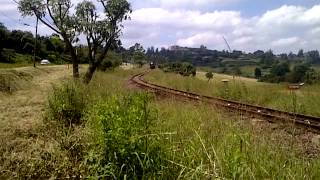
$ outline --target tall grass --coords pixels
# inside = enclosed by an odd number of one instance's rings
[[[113,96],[105,102],[102,102],[93,107],[88,115],[89,123],[88,125],[91,132],[88,137],[91,137],[92,148],[87,158],[86,164],[89,168],[92,177],[122,179],[126,178],[131,179],[142,179],[155,178],[161,174],[163,159],[164,157],[157,136],[151,134],[149,127],[153,126],[153,122],[155,115],[148,105],[150,100],[145,94],[135,94],[127,96],[119,97]]]
[[[246,120],[242,120],[238,117],[227,119],[221,116],[216,110],[201,104],[197,106],[174,102],[164,101],[155,105],[159,110],[159,121],[155,128],[158,134],[163,134],[162,145],[166,147],[170,171],[172,172],[170,178],[175,179],[258,179],[312,179],[320,176],[320,172],[319,167],[320,163],[319,159],[310,160],[301,155],[301,149],[300,144],[296,141],[289,140],[292,136],[284,131],[277,131],[265,129],[262,131],[257,131],[255,126]]]
[[[15,146],[0,138],[2,144],[0,152],[7,156],[0,156],[0,178],[41,179],[78,179],[82,178],[93,179],[315,179],[320,176],[320,163],[317,153],[320,149],[310,144],[304,144],[299,137],[303,135],[284,130],[275,130],[271,128],[262,128],[239,116],[227,117],[215,108],[200,104],[190,104],[174,101],[169,99],[156,101],[153,97],[143,93],[132,92],[128,88],[127,80],[138,71],[132,70],[126,71],[117,69],[113,72],[97,73],[92,82],[87,86],[79,84],[66,83],[59,86],[50,94],[47,107],[46,120],[50,122],[40,127],[36,132],[35,139],[39,142],[32,146],[32,153],[23,153],[22,147],[18,155],[12,154],[7,150]],[[308,158],[310,148],[315,151],[312,158]],[[237,94],[238,99],[244,98],[245,94]],[[201,81],[191,80],[199,84],[201,91]],[[194,83],[187,87],[192,90]]]
[[[248,80],[248,81],[237,78],[233,79],[226,85],[221,82],[222,78],[215,75],[213,79],[209,84],[207,81],[200,80],[206,78],[201,74],[199,78],[185,77],[181,77],[181,76],[169,73],[164,73],[160,71],[153,71],[145,77],[146,79],[157,84],[183,90],[210,96],[218,97],[222,97],[227,99],[240,101],[253,104],[288,111],[300,113],[317,116],[320,116],[320,108],[316,108],[320,106],[320,100],[317,96],[320,89],[320,85],[313,85],[302,87],[302,89],[291,93],[287,88],[286,84],[277,84],[261,83]],[[296,105],[294,102],[296,97]]]

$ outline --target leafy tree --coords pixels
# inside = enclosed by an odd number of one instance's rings
[[[304,53],[303,49],[300,49],[298,52],[297,56],[300,58],[303,58],[304,57]]]
[[[297,56],[292,52],[291,51],[288,55],[288,59],[291,60],[292,60]]]
[[[286,60],[288,60],[288,55],[285,53],[284,53],[280,55],[281,57],[281,59]]]
[[[75,43],[78,41],[77,25],[74,15],[71,15],[71,11],[72,5],[71,0],[20,0],[18,8],[22,15],[23,16],[35,16],[44,24],[51,29],[56,33],[62,37],[64,41],[66,46],[70,53],[73,65],[73,74],[74,78],[79,78],[79,63],[77,58],[76,51],[73,45]],[[50,22],[47,21],[47,18],[49,18]]]
[[[311,63],[319,63],[320,61],[319,51],[318,50],[315,50],[307,52],[307,61]]]
[[[208,79],[208,83],[212,78],[213,80],[213,75],[212,71],[210,71],[206,73],[206,78]]]
[[[280,63],[273,66],[271,70],[271,74],[275,76],[283,77],[284,76],[289,72],[290,72],[289,64],[286,62],[282,62],[284,63]]]
[[[5,46],[6,42],[6,41],[8,37],[7,38],[8,34],[8,31],[6,27],[1,23],[0,24],[0,62],[3,57],[2,58],[2,53],[3,49],[6,45]]]
[[[117,47],[120,43],[119,37],[121,33],[122,21],[128,19],[128,15],[131,11],[130,4],[125,0],[97,0],[102,5],[104,12],[103,16],[99,17],[94,4],[90,1],[85,0],[76,6],[76,12],[72,15],[72,9],[73,5],[70,0],[19,0],[19,9],[23,16],[35,16],[44,24],[51,29],[63,39],[66,49],[70,54],[73,65],[73,74],[75,78],[79,78],[79,70],[78,66],[79,62],[79,58],[76,53],[76,48],[74,44],[79,41],[78,35],[84,34],[87,40],[88,48],[89,68],[85,75],[84,80],[85,83],[89,83],[91,80],[94,73],[105,57],[109,50]]]
[[[260,63],[265,65],[267,66],[271,66],[274,62],[274,57],[275,57],[272,51],[273,50],[270,50],[266,52],[261,56],[261,60]]]
[[[310,71],[310,67],[306,64],[299,64],[294,67],[292,72],[288,75],[287,80],[292,83],[296,83],[301,82],[303,81],[307,72]]]
[[[138,43],[135,44],[135,45],[129,48],[129,51],[131,55],[133,58],[134,63],[139,65],[139,67],[142,67],[146,62],[145,51],[143,47],[143,46]]]
[[[119,38],[121,34],[122,22],[130,17],[128,15],[131,11],[131,6],[127,0],[98,0],[102,6],[104,10],[104,18],[99,17],[95,5],[89,1],[85,0],[76,6],[76,19],[79,25],[78,27],[78,31],[83,33],[86,37],[87,42],[88,46],[89,68],[85,75],[84,80],[85,83],[89,83],[91,80],[95,71],[100,65],[106,56],[109,50],[115,49],[121,45]],[[99,53],[99,47],[102,47],[101,51]]]
[[[314,69],[310,69],[310,70],[306,72],[304,79],[306,83],[311,84],[318,82],[320,82],[320,73],[315,71]]]
[[[259,79],[261,78],[262,74],[261,69],[259,68],[255,68],[255,73],[254,73],[256,78]]]

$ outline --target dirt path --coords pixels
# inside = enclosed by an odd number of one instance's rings
[[[60,79],[67,77],[71,75],[71,69],[68,70],[65,66],[51,66],[47,67],[40,67],[36,70],[29,68],[18,68],[14,70],[19,71],[28,71],[29,69],[33,71],[32,73],[34,76],[30,83],[31,85],[22,90],[17,91],[10,95],[4,93],[0,93],[0,122],[1,126],[0,130],[8,135],[6,132],[10,129],[18,129],[26,131],[33,127],[36,124],[41,122],[46,100],[47,95],[49,91],[53,84],[59,82]]]

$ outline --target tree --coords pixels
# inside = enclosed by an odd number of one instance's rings
[[[285,53],[284,53],[280,55],[282,60],[288,60],[288,55]]]
[[[129,48],[130,55],[133,57],[133,61],[134,63],[139,65],[139,67],[142,67],[146,62],[145,51],[143,47],[143,46],[138,43],[135,44],[135,45]]]
[[[293,71],[289,74],[287,78],[289,82],[294,83],[302,82],[304,79],[307,72],[310,71],[310,67],[306,64],[300,64],[296,65],[293,69]]]
[[[280,63],[273,66],[271,70],[271,74],[275,76],[283,77],[284,76],[289,72],[290,72],[289,64],[286,62],[282,62],[284,63]]]
[[[315,50],[307,52],[307,61],[311,63],[319,63],[320,61],[320,57],[319,52],[318,50]]]
[[[206,78],[208,79],[208,83],[212,78],[213,80],[213,75],[212,71],[210,71],[206,73]]]
[[[303,58],[304,57],[304,53],[303,49],[300,49],[298,52],[297,56],[300,58]]]
[[[94,73],[103,60],[110,49],[117,47],[120,43],[119,37],[121,33],[122,21],[128,19],[128,15],[131,11],[130,4],[125,0],[97,0],[102,5],[104,12],[103,17],[99,17],[95,6],[92,2],[85,0],[77,5],[75,14],[71,14],[71,12],[73,5],[70,0],[19,0],[19,9],[23,16],[35,16],[44,24],[51,29],[63,39],[67,49],[70,53],[73,65],[73,74],[75,78],[79,78],[79,70],[78,66],[79,62],[76,52],[76,48],[74,44],[79,41],[78,35],[84,34],[86,38],[88,47],[89,67],[85,75],[84,80],[85,83],[90,83]],[[50,21],[46,21],[48,17]]]
[[[259,68],[255,68],[255,73],[254,73],[256,78],[259,79],[261,78],[262,74],[261,69]]]
[[[261,64],[263,64],[267,66],[271,66],[274,62],[274,55],[272,51],[273,50],[270,50],[266,52],[261,56]]]
[[[74,78],[79,78],[79,68],[78,64],[79,64],[75,49],[73,45],[75,43],[78,41],[77,26],[76,28],[77,23],[76,23],[74,15],[71,15],[71,11],[72,5],[71,0],[20,0],[18,8],[22,15],[23,16],[34,16],[38,19],[44,24],[56,33],[62,37],[65,43],[66,47],[70,53],[73,65],[73,74]],[[46,21],[48,17],[51,22]]]
[[[5,46],[6,41],[8,37],[7,38],[8,34],[8,31],[6,27],[1,23],[0,24],[0,61],[2,57],[2,51]]]
[[[121,32],[122,25],[121,23],[129,18],[128,14],[132,12],[130,4],[127,0],[98,0],[102,6],[104,10],[104,18],[99,17],[94,4],[89,1],[85,0],[76,7],[76,19],[79,25],[78,27],[78,31],[83,33],[86,37],[86,39],[88,46],[89,68],[85,75],[84,80],[85,83],[89,83],[92,78],[94,73],[106,56],[109,50],[114,49],[121,45],[121,41],[119,39]],[[99,53],[99,47],[102,47],[101,51]]]

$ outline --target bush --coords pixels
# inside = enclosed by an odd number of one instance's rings
[[[188,76],[193,75],[191,76],[196,76],[196,69],[192,64],[188,63],[170,63],[168,64],[164,64],[158,67],[161,69],[165,72],[174,72],[179,74],[183,76]]]
[[[15,55],[15,50],[11,49],[3,49],[2,53],[1,54],[1,62],[10,63],[15,63],[15,57],[16,53]]]
[[[106,59],[104,60],[103,60],[101,64],[98,68],[98,70],[102,71],[111,70],[112,70],[117,67],[121,65],[121,62],[117,60],[112,60]]]
[[[93,147],[93,151],[89,154],[86,162],[90,170],[90,174],[105,178],[124,179],[141,179],[155,177],[161,172],[163,157],[160,145],[159,144],[158,136],[150,135],[150,129],[152,122],[155,117],[154,112],[148,107],[149,97],[144,94],[135,94],[124,98],[114,97],[107,102],[101,103],[92,108],[92,110],[88,116],[91,120],[88,122],[95,127],[89,129],[96,129],[92,133],[93,142],[97,142]]]
[[[73,82],[67,82],[69,83],[64,83],[62,86],[53,88],[53,93],[49,96],[48,101],[48,119],[53,120],[51,121],[56,122],[66,127],[71,127],[69,126],[77,125],[81,123],[81,119],[84,113],[86,106],[87,103],[83,88],[78,87],[80,86],[80,85]]]

